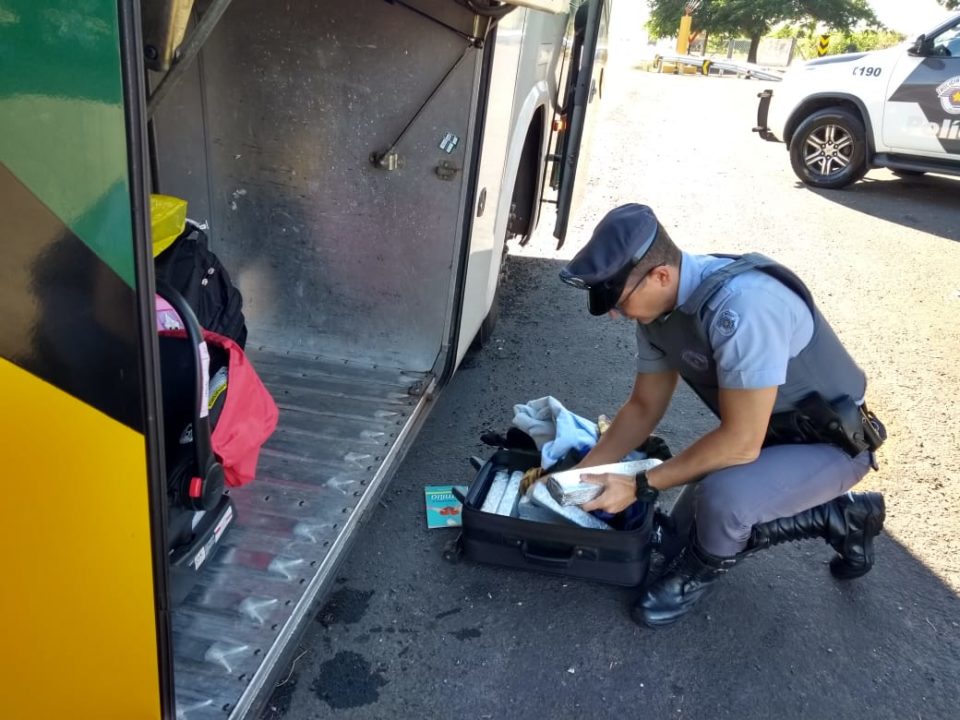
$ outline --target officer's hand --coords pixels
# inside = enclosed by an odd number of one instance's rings
[[[582,509],[588,512],[595,510],[601,510],[614,514],[621,512],[632,504],[636,499],[636,482],[634,476],[608,473],[602,474],[585,474],[579,476],[583,482],[599,484],[604,488],[601,494],[593,500],[582,505]]]

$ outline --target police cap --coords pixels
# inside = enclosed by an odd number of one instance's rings
[[[631,270],[640,262],[662,230],[651,208],[637,204],[628,204],[613,209],[597,225],[590,240],[560,272],[560,278],[566,284],[589,291],[588,308],[592,315],[603,315],[613,308],[618,301]]]

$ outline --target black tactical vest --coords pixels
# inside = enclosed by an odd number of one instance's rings
[[[788,363],[786,380],[778,389],[773,414],[797,411],[797,403],[813,393],[817,393],[829,403],[846,395],[856,401],[865,397],[866,377],[842,345],[827,321],[818,310],[807,287],[792,271],[759,253],[742,255],[721,255],[735,260],[705,278],[685,303],[669,314],[643,327],[652,346],[663,352],[670,364],[719,418],[717,367],[702,316],[709,300],[734,277],[750,270],[758,270],[774,278],[799,295],[805,302],[813,316],[813,333],[807,346]]]

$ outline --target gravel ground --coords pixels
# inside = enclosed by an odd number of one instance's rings
[[[960,661],[960,512],[957,413],[960,287],[960,213],[955,202],[960,180],[932,176],[906,181],[880,170],[845,192],[814,192],[797,185],[784,146],[764,143],[751,133],[760,82],[660,75],[626,70],[611,74],[605,116],[597,133],[586,203],[563,251],[553,252],[546,216],[534,243],[508,257],[501,319],[490,346],[468,358],[441,397],[375,514],[361,532],[332,596],[302,643],[300,656],[273,697],[263,718],[505,718],[576,717],[765,719],[771,717],[955,718]],[[470,479],[467,456],[486,452],[477,439],[484,428],[506,428],[513,404],[550,393],[586,417],[617,410],[632,382],[633,330],[630,324],[589,317],[583,294],[560,285],[556,273],[607,209],[628,200],[650,203],[679,245],[694,252],[760,251],[780,259],[805,279],[832,325],[869,375],[869,401],[891,432],[877,472],[861,485],[887,495],[887,532],[878,542],[878,565],[870,575],[846,585],[832,580],[825,566],[832,552],[819,541],[778,547],[740,564],[705,603],[676,627],[655,632],[636,628],[626,615],[630,591],[554,577],[440,560],[440,551],[454,531],[424,529],[423,485]],[[680,391],[659,431],[678,449],[711,427],[713,420],[686,391]]]

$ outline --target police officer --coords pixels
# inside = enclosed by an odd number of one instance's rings
[[[614,209],[598,224],[589,242],[560,273],[563,282],[588,291],[588,308],[593,315],[615,314],[637,322],[638,365],[633,391],[611,425],[579,467],[616,462],[648,437],[665,413],[680,377],[688,384],[719,419],[721,424],[675,457],[638,476],[583,475],[605,486],[600,496],[583,509],[621,512],[638,498],[652,500],[660,490],[685,486],[669,518],[679,542],[671,561],[634,606],[633,619],[652,628],[678,621],[744,554],[788,540],[821,537],[838,552],[829,567],[836,578],[847,579],[866,574],[874,563],[873,539],[882,529],[886,509],[880,493],[848,493],[875,464],[873,452],[886,436],[882,426],[863,404],[867,380],[818,310],[806,286],[791,271],[762,255],[720,256],[687,254],[676,247],[649,207],[633,204]]]

